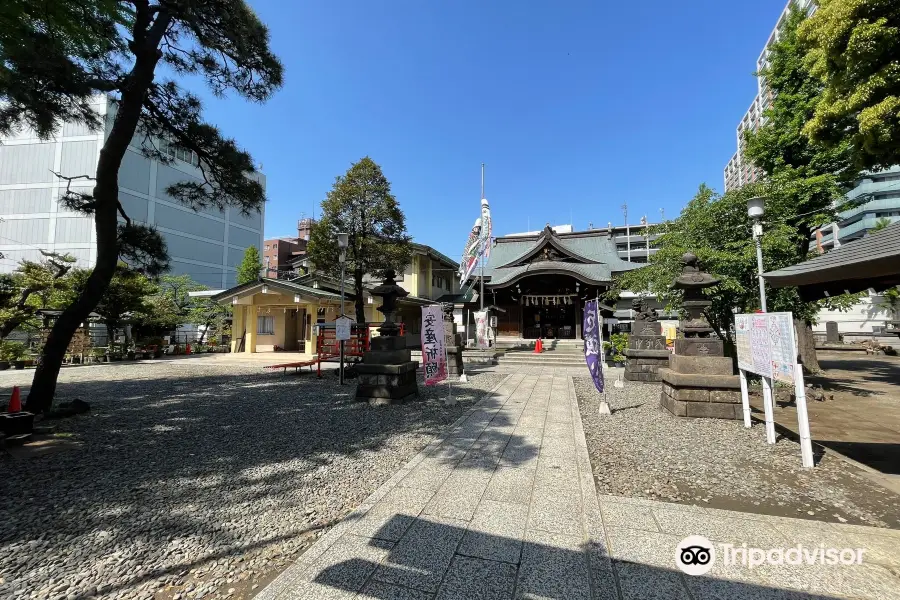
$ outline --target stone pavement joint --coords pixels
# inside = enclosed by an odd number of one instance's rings
[[[643,598],[776,598],[851,597],[900,598],[900,582],[894,574],[900,570],[900,532],[740,513],[597,494],[570,369],[532,368],[505,370],[509,375],[448,429],[445,437],[430,444],[316,543],[256,597],[262,600],[329,598],[428,599],[511,598],[620,599]],[[751,569],[717,563],[705,577],[690,577],[675,568],[676,546],[685,536],[704,535],[714,542],[780,547],[826,544],[869,549],[868,562],[854,567],[772,567]]]

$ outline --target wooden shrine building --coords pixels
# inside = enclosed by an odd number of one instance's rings
[[[613,275],[643,266],[621,259],[607,230],[593,230],[558,234],[548,225],[540,234],[507,236],[496,239],[484,270],[484,304],[496,307],[497,338],[541,339],[581,339],[584,302],[596,298],[611,287]],[[477,292],[480,272],[477,268],[473,275]]]

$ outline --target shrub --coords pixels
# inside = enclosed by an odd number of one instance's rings
[[[0,342],[0,360],[3,360],[11,362],[21,360],[24,356],[26,352],[26,345],[20,342],[10,341]]]

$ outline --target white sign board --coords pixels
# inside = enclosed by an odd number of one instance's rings
[[[352,320],[347,317],[339,317],[335,322],[335,327],[336,333],[334,338],[338,341],[346,341],[350,339],[351,335],[351,330]]]
[[[814,466],[802,368],[797,361],[797,348],[794,331],[792,312],[735,314],[735,340],[746,426],[750,427],[750,411],[746,372],[762,375],[763,395],[766,423],[766,435],[768,443],[775,443],[773,387],[772,379],[793,386],[797,411],[803,467]]]
[[[794,341],[792,313],[757,313],[755,314],[739,314],[735,316],[735,337],[739,369],[751,372],[789,384],[795,384],[796,346]]]

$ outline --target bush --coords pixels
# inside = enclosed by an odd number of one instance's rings
[[[604,342],[604,347],[606,352],[615,356],[624,357],[625,355],[625,351],[628,347],[629,334],[625,333],[620,333],[611,335],[610,342]]]
[[[2,341],[0,344],[0,360],[12,362],[22,359],[26,353],[26,345],[20,342],[8,341]]]

